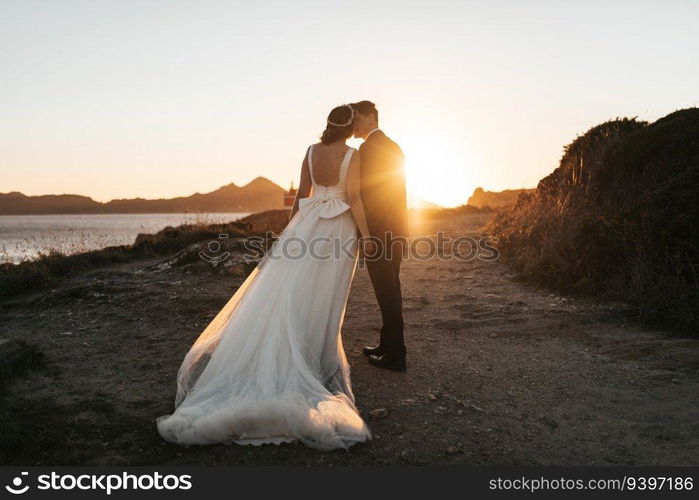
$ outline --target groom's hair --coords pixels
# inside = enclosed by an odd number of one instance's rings
[[[368,100],[365,100],[350,104],[354,110],[360,113],[365,116],[372,114],[374,115],[377,122],[378,122],[378,111],[374,103]]]

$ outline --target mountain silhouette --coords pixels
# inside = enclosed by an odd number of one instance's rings
[[[20,192],[0,193],[0,215],[63,214],[147,213],[219,212],[255,212],[283,208],[283,199],[284,189],[264,177],[258,177],[242,187],[232,183],[221,187],[209,193],[195,193],[189,196],[164,199],[145,199],[141,198],[125,199],[115,199],[104,203],[96,201],[89,197],[71,194],[28,196]]]

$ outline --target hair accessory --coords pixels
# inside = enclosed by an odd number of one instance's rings
[[[344,127],[349,125],[352,124],[354,117],[354,110],[350,104],[344,104],[343,106],[349,107],[350,111],[350,116],[349,120],[345,123],[336,123],[329,120],[326,122],[330,125],[332,125],[338,127]]]

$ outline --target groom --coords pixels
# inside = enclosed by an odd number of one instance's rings
[[[403,335],[402,300],[399,275],[399,271],[409,232],[404,171],[404,156],[399,146],[385,135],[378,127],[378,111],[371,101],[360,101],[351,105],[354,110],[354,137],[365,139],[360,148],[361,160],[360,189],[370,235],[378,244],[377,256],[366,255],[365,261],[381,312],[383,324],[380,333],[379,346],[363,348],[363,352],[373,366],[398,371],[406,371],[406,352]]]

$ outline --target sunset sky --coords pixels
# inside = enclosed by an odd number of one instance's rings
[[[699,1],[483,1],[265,2],[145,0],[141,1],[64,1],[0,0],[0,170],[0,192],[20,191],[26,194],[77,193],[102,201],[122,197],[169,197],[210,191],[230,182],[242,184],[262,175],[286,187],[296,179],[306,146],[317,140],[332,106],[362,99],[374,100],[380,110],[381,128],[402,146],[407,156],[408,189],[416,195],[443,205],[463,204],[477,185],[492,190],[533,186],[555,167],[565,144],[598,123],[621,115],[653,120],[677,109],[699,105],[699,29]]]

